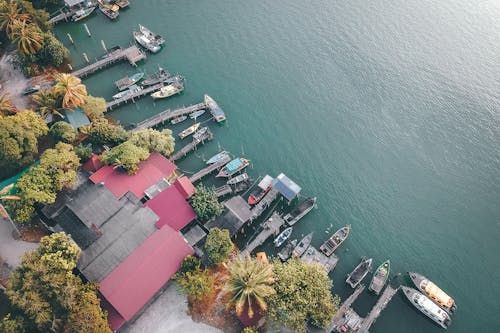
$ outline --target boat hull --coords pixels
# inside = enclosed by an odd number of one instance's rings
[[[297,257],[301,257],[309,247],[312,241],[313,232],[312,234],[312,232],[310,233],[304,237],[294,249],[292,253],[292,256]]]
[[[435,295],[431,294],[421,286],[427,281],[435,286],[439,291],[439,292],[451,298],[450,296],[449,296],[430,280],[424,276],[418,273],[414,272],[407,272],[410,278],[419,291],[430,299],[436,304],[444,310],[450,314],[454,314],[457,307],[454,301],[451,306],[447,306],[440,301]]]
[[[223,177],[228,178],[239,172],[245,168],[249,165],[249,161],[243,158],[240,158],[242,164],[236,169],[231,171],[227,169],[227,165],[220,170],[216,177]]]
[[[380,265],[375,272],[368,288],[369,290],[373,292],[378,296],[385,285],[389,277],[390,273],[390,262],[391,261],[387,260]]]
[[[292,227],[288,227],[290,228],[286,228],[282,233],[281,232],[278,236],[273,242],[275,247],[280,247],[291,235],[293,230]]]
[[[213,156],[208,160],[207,160],[206,164],[213,164],[221,160],[227,156],[229,156],[229,153],[225,151],[222,151]]]
[[[310,212],[316,205],[317,198],[315,197],[313,198],[308,198],[302,203],[297,206],[296,209],[292,210],[289,214],[285,215],[284,219],[287,224],[291,226],[298,222],[298,221]]]
[[[346,226],[338,230],[326,241],[320,246],[320,250],[327,256],[328,256],[332,255],[335,250],[347,239],[350,233],[351,224]]]
[[[371,268],[372,260],[371,258],[369,259],[363,259],[356,267],[348,276],[345,282],[353,288],[356,288],[366,276],[370,270]]]
[[[403,293],[411,304],[422,313],[444,329],[447,329],[451,323],[451,319],[448,313],[444,311],[430,299],[426,296],[417,291],[412,288],[401,286]],[[438,308],[437,309],[431,306],[429,306],[429,302]],[[440,309],[443,313],[438,313]],[[416,297],[419,299],[416,302]],[[426,306],[422,304],[428,304]],[[438,319],[439,316],[442,319]]]

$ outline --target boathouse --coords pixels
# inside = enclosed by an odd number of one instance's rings
[[[297,197],[302,188],[289,178],[283,173],[281,173],[274,179],[272,183],[272,187],[276,190],[285,198],[290,201]]]
[[[216,227],[222,229],[227,229],[230,233],[231,237],[235,237],[238,233],[248,221],[250,221],[252,217],[252,213],[248,204],[241,196],[235,196],[224,202],[225,212],[214,220],[209,221],[205,226],[209,229]]]

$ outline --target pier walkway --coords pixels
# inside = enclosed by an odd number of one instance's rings
[[[119,61],[127,59],[131,65],[135,66],[137,62],[146,58],[146,54],[142,51],[135,45],[134,45],[124,49],[120,48],[111,52],[107,54],[99,60],[75,71],[70,74],[77,77],[84,77],[95,72],[112,64]]]
[[[339,327],[343,324],[345,320],[344,316],[348,311],[351,307],[351,306],[361,293],[364,291],[365,287],[364,285],[358,285],[354,292],[344,301],[332,319],[330,326],[325,332],[336,332]]]
[[[379,298],[377,302],[368,315],[361,323],[361,327],[367,331],[369,330],[371,326],[379,316],[388,304],[399,288],[393,288],[388,285],[383,293]]]
[[[228,156],[227,156],[222,159],[206,167],[194,174],[189,178],[191,182],[192,183],[193,183],[199,180],[209,174],[217,170],[218,170],[230,161],[232,159]]]
[[[195,149],[200,144],[204,144],[204,142],[208,140],[208,141],[213,139],[213,135],[211,131],[209,129],[207,132],[198,139],[193,138],[193,141],[182,148],[172,155],[169,160],[173,162],[185,156],[191,151]]]
[[[115,99],[106,103],[106,110],[110,110],[114,107],[118,106],[123,103],[127,103],[127,102],[131,101],[135,102],[135,100],[143,97],[149,94],[159,90],[163,87],[163,83],[160,83],[155,85],[147,87],[137,91],[134,93],[119,99]]]
[[[278,193],[278,191],[273,188],[272,188],[257,205],[255,205],[251,211],[252,213],[252,220],[255,219],[261,215],[270,205],[277,197]]]
[[[76,11],[66,11],[60,10],[60,12],[59,14],[54,16],[48,20],[48,23],[54,25],[62,21],[66,21],[67,22],[75,12]]]
[[[189,106],[180,108],[173,110],[168,109],[159,113],[152,117],[140,122],[135,125],[135,129],[139,129],[150,128],[156,126],[165,122],[169,120],[186,114],[190,114],[196,111],[198,111],[206,108],[206,104],[204,102],[202,103],[194,104]]]
[[[233,192],[231,187],[228,185],[224,185],[220,187],[215,189],[216,196],[218,197],[218,198],[228,194],[230,194]]]
[[[242,252],[242,255],[250,254],[255,248],[263,244],[267,239],[273,235],[278,235],[281,227],[285,222],[278,213],[274,212],[272,216],[268,220],[262,224],[262,230],[245,248]]]

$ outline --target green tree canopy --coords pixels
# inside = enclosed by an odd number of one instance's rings
[[[202,270],[198,269],[198,270],[184,273],[186,274],[177,275],[176,280],[178,283],[180,291],[189,296],[195,299],[200,299],[210,294],[213,290],[215,279],[213,275],[207,270]]]
[[[63,114],[59,111],[61,111],[61,105],[62,101],[54,93],[52,89],[48,89],[46,90],[41,90],[32,96],[32,99],[36,106],[35,110],[38,112],[43,119],[47,119],[49,115],[56,116],[63,117]]]
[[[129,174],[135,174],[138,170],[140,162],[145,160],[149,157],[149,153],[146,149],[136,146],[128,141],[127,141],[109,150],[111,151],[106,151],[101,154],[100,159],[103,163],[124,169]]]
[[[76,129],[70,124],[64,121],[58,121],[51,126],[49,133],[55,138],[59,141],[65,142],[66,143],[70,143],[75,141],[77,137],[78,133],[77,129]]]
[[[77,155],[80,159],[81,162],[83,163],[90,159],[90,156],[91,158],[93,152],[91,144],[84,145],[80,143],[80,144],[74,147],[74,150]]]
[[[175,274],[185,274],[185,273],[194,271],[200,269],[201,265],[201,264],[200,260],[196,257],[192,255],[189,255],[184,258],[182,264],[181,262],[181,267],[177,273]]]
[[[221,229],[215,227],[210,230],[205,243],[205,250],[208,257],[211,262],[215,264],[224,262],[228,259],[229,255],[234,249],[234,245],[231,241],[229,231],[226,229],[221,230]]]
[[[87,116],[91,119],[102,117],[102,116],[106,111],[106,102],[104,98],[91,96],[92,95],[88,95],[85,99],[85,103],[82,105],[82,109]]]
[[[13,104],[8,93],[7,93],[0,95],[0,116],[4,116],[16,114],[17,110]]]
[[[128,136],[127,132],[121,126],[112,124],[105,118],[97,118],[92,120],[91,124],[87,130],[89,137],[90,141],[94,143],[99,145],[104,144],[116,145],[122,143],[127,140]]]
[[[54,77],[57,82],[53,89],[54,93],[62,98],[62,107],[65,108],[77,107],[83,105],[87,96],[86,86],[82,83],[80,78],[64,73],[57,73]]]
[[[306,332],[306,324],[310,321],[313,325],[324,328],[328,325],[331,319],[337,310],[340,300],[338,296],[332,297],[331,291],[332,283],[328,276],[326,271],[320,264],[314,263],[313,264],[305,263],[297,258],[293,258],[284,263],[277,260],[273,262],[273,269],[275,281],[273,286],[276,293],[268,298],[268,316],[272,319],[282,323],[285,326],[297,332]]]
[[[13,318],[12,319],[11,314],[7,314],[1,321],[0,319],[0,332],[5,333],[24,333],[25,331],[23,325],[23,323],[22,318],[16,317],[18,318]]]
[[[174,151],[175,141],[172,135],[172,130],[166,129],[160,131],[153,129],[143,129],[132,132],[130,136],[129,141],[135,145],[146,149],[150,152],[156,151],[163,155],[167,157],[171,155]]]
[[[213,189],[209,189],[202,185],[197,186],[191,202],[191,206],[201,221],[205,221],[218,216],[222,213],[223,209],[223,205],[219,202],[215,192]]]
[[[52,33],[48,32],[42,34],[42,45],[40,49],[36,54],[37,63],[42,66],[60,66],[69,55],[68,49],[58,40],[55,37]]]
[[[53,180],[54,184],[56,190],[60,190],[74,186],[77,179],[77,170],[80,165],[80,161],[73,149],[73,146],[60,142],[56,144],[55,149],[48,149],[40,156],[40,166],[44,167],[49,173]]]

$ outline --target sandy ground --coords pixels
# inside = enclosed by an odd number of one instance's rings
[[[186,297],[179,293],[175,284],[171,283],[166,289],[144,312],[135,322],[120,331],[120,333],[167,333],[171,332],[180,333],[186,332],[193,333],[216,333],[223,332],[218,329],[202,323],[194,322],[188,313],[188,307]]]
[[[29,80],[25,78],[23,74],[18,69],[14,68],[13,62],[13,58],[12,54],[8,53],[3,55],[0,59],[0,83],[2,87],[0,89],[0,95],[8,93],[13,103],[17,109],[22,110],[29,108],[29,98],[22,94],[24,90],[28,85]]]
[[[0,217],[0,255],[6,263],[14,268],[18,266],[21,260],[22,255],[26,252],[34,249],[38,247],[37,243],[26,242],[21,240],[15,240],[12,236],[13,227],[11,226],[10,222],[2,217]]]

